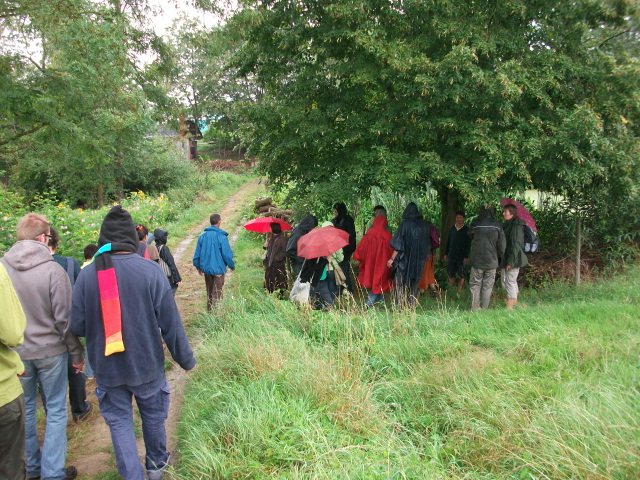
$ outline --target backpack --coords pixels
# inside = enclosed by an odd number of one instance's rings
[[[440,244],[439,238],[439,234],[437,230],[433,224],[431,224],[429,233],[431,241],[432,250],[439,248]]]
[[[524,244],[523,251],[526,253],[534,253],[538,251],[539,247],[539,241],[538,237],[532,227],[526,225],[522,228],[524,228]]]
[[[169,266],[169,265],[160,257],[158,262],[163,272],[166,276],[171,278],[172,276],[171,270]],[[159,249],[159,254],[164,246],[164,245],[161,245]]]

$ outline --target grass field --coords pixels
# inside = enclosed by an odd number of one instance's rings
[[[301,311],[288,302],[266,295],[262,289],[262,237],[244,232],[235,245],[237,268],[222,306],[215,314],[200,317],[195,333],[203,339],[197,355],[199,364],[186,391],[179,441],[181,460],[175,474],[182,479],[280,478],[284,479],[493,478],[616,479],[640,478],[640,269],[633,267],[624,275],[580,288],[557,283],[539,291],[522,291],[521,304],[513,311],[504,310],[499,298],[488,312],[468,312],[468,293],[423,299],[417,312],[396,313],[386,308],[363,311],[360,299],[342,304],[339,310],[329,313]]]

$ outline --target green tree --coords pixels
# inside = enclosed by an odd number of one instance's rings
[[[33,1],[0,4],[0,19],[10,35],[11,44],[2,50],[0,73],[8,88],[0,95],[1,120],[6,127],[0,135],[0,155],[6,170],[12,169],[20,183],[28,191],[35,192],[53,187],[62,195],[73,202],[101,205],[110,198],[122,198],[124,194],[126,156],[138,153],[137,145],[154,127],[152,106],[165,107],[170,105],[162,86],[162,76],[168,72],[167,50],[162,42],[149,28],[145,17],[150,14],[146,1],[123,2],[119,0],[96,2],[81,0]],[[157,60],[144,70],[139,65],[138,56],[146,52],[155,52]],[[27,45],[37,41],[37,47],[30,52]]]
[[[237,74],[264,86],[265,96],[245,110],[251,152],[259,156],[263,170],[278,183],[294,182],[293,193],[302,196],[323,190],[326,184],[343,186],[344,195],[359,196],[374,186],[397,191],[428,184],[437,190],[443,206],[443,232],[451,222],[452,212],[466,203],[495,202],[503,193],[535,188],[567,195],[591,186],[627,194],[638,182],[638,63],[637,10],[633,1],[581,0],[561,3],[536,0],[485,1],[360,0],[245,1],[241,20],[246,27],[245,44],[236,53],[234,64]]]

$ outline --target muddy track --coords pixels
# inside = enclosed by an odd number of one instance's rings
[[[95,381],[89,380],[87,384],[87,399],[93,403],[95,409],[89,420],[80,424],[68,423],[69,448],[67,458],[67,465],[77,466],[79,480],[92,479],[105,472],[115,470],[115,463],[109,430],[97,408],[97,401],[94,394]],[[204,281],[191,264],[192,257],[197,237],[210,222],[206,217],[202,222],[189,230],[187,237],[175,246],[170,246],[175,260],[182,277],[182,282],[176,293],[176,299],[181,316],[187,326],[191,319],[205,310],[206,303]],[[239,223],[242,210],[256,197],[260,188],[259,182],[255,180],[243,185],[236,193],[229,197],[225,207],[219,212],[222,218],[222,228],[229,232],[230,245],[233,245],[242,227]],[[168,449],[172,454],[172,464],[178,460],[175,435],[181,409],[186,375],[180,367],[174,364],[167,372],[166,376],[171,388],[171,403],[168,419],[166,424]],[[144,444],[140,435],[138,441],[138,450],[143,461],[144,456]],[[191,340],[192,346],[197,355],[198,344]]]

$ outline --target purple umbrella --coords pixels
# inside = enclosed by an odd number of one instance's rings
[[[507,198],[502,198],[502,207],[508,204],[514,204],[517,208],[517,216],[525,221],[526,225],[530,226],[537,234],[537,227],[535,221],[529,211],[519,202],[515,200]]]

